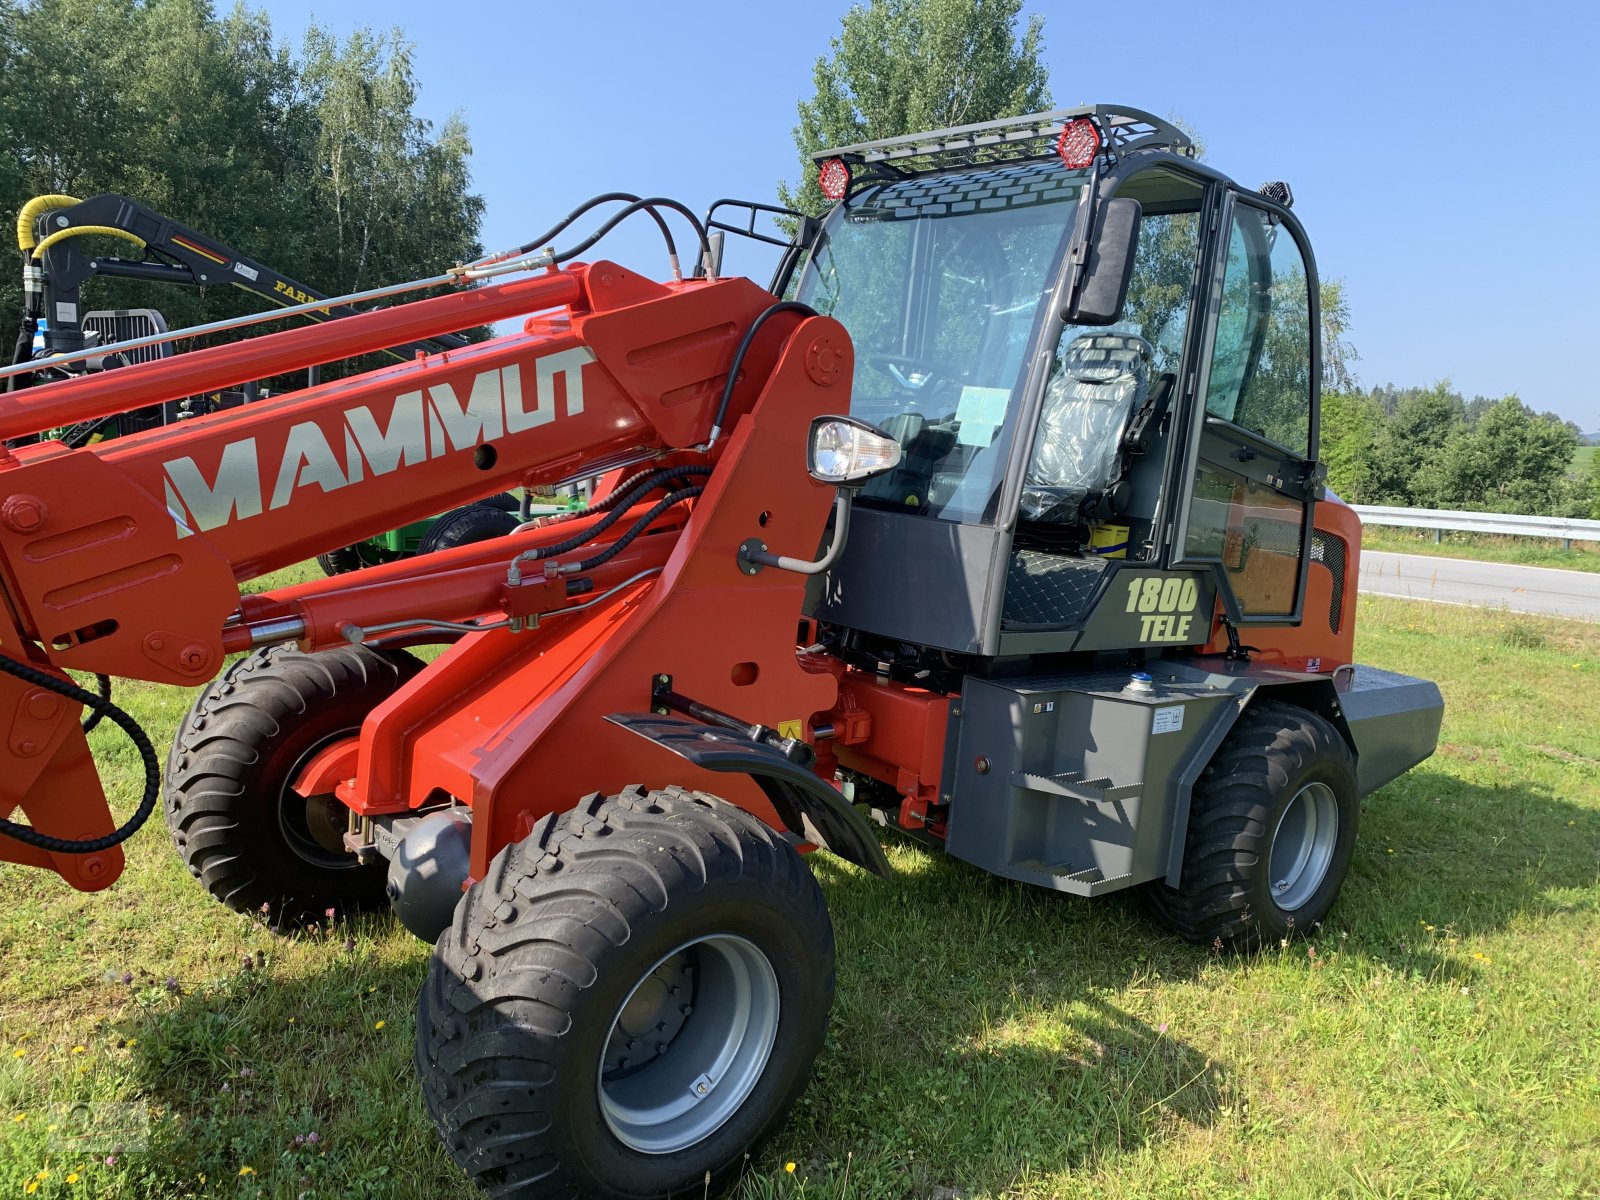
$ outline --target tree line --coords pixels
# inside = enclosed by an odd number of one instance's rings
[[[1445,380],[1430,387],[1351,389],[1323,394],[1321,451],[1331,488],[1351,503],[1500,512],[1600,519],[1600,457],[1595,458],[1588,473],[1575,473],[1571,467],[1581,434],[1576,426],[1551,412],[1535,412],[1517,396],[1465,398]]]
[[[208,0],[0,0],[0,209],[10,218],[34,195],[122,193],[330,295],[425,276],[482,252],[477,238],[485,202],[470,189],[468,127],[455,115],[436,128],[417,116],[411,43],[398,31],[360,30],[344,41],[313,24],[295,49],[275,39],[268,16],[241,5],[219,18]],[[261,309],[262,301],[230,287],[192,289],[97,279],[85,285],[85,302],[95,308],[146,306],[160,309],[174,328]],[[19,272],[0,274],[0,346],[11,347],[22,307]],[[100,238],[90,244],[126,256],[127,244]]]

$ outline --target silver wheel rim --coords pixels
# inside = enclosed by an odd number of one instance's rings
[[[776,1039],[781,1001],[775,972],[766,955],[746,938],[723,934],[691,940],[662,958],[635,984],[613,1018],[598,1071],[600,1110],[609,1129],[625,1146],[645,1154],[672,1154],[697,1144],[723,1126],[745,1102],[760,1079]]]
[[[1271,839],[1269,861],[1273,898],[1281,909],[1292,912],[1304,906],[1319,889],[1327,876],[1337,843],[1339,818],[1336,796],[1325,783],[1315,782],[1304,786],[1291,800],[1280,817]]]

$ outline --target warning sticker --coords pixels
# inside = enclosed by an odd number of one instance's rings
[[[1152,734],[1161,734],[1179,731],[1182,727],[1185,709],[1183,705],[1173,705],[1155,709],[1153,715]]]
[[[802,737],[802,721],[798,719],[779,721],[777,728],[779,736],[792,739],[798,739]]]

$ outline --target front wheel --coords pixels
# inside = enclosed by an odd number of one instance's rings
[[[165,790],[167,823],[183,862],[216,898],[239,912],[265,909],[284,925],[320,920],[328,907],[340,913],[386,907],[383,864],[363,864],[342,845],[350,810],[333,795],[302,797],[291,786],[303,767],[322,749],[358,733],[366,716],[421,669],[422,664],[408,653],[349,646],[308,654],[283,644],[259,650],[239,660],[201,692],[179,728],[167,763]]]
[[[1314,930],[1333,906],[1352,859],[1360,816],[1354,757],[1340,733],[1322,717],[1296,706],[1270,701],[1257,704],[1242,716],[1207,767],[1193,792],[1180,886],[1176,890],[1156,882],[1145,891],[1151,908],[1162,923],[1192,942],[1246,949]]]
[[[590,797],[570,813],[543,821],[526,841],[505,848],[466,896],[436,948],[418,1007],[416,1058],[428,1110],[455,1161],[489,1193],[533,1198],[578,1195],[631,1200],[702,1192],[708,1173],[715,1189],[729,1182],[751,1148],[775,1130],[804,1088],[824,1039],[833,992],[833,939],[824,899],[807,866],[786,840],[740,809],[702,793],[634,788],[614,798]]]

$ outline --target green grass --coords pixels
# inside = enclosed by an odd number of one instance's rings
[[[1594,1197],[1600,1194],[1600,645],[1593,626],[1362,597],[1359,651],[1364,661],[1439,679],[1449,706],[1439,755],[1366,801],[1352,876],[1323,934],[1243,960],[1195,949],[1157,932],[1131,898],[1071,900],[1002,881],[899,841],[889,850],[900,878],[882,882],[822,854],[812,860],[832,905],[839,946],[839,990],[829,1042],[807,1097],[772,1145],[750,1162],[741,1199],[1139,1197]],[[20,1195],[46,1169],[36,1196],[468,1197],[470,1193],[432,1136],[410,1075],[411,1008],[426,950],[389,919],[361,918],[286,939],[212,902],[178,864],[158,821],[130,844],[128,873],[109,893],[83,896],[42,873],[0,870],[0,1196]],[[51,1108],[80,1100],[133,1103],[149,1112],[149,1150],[117,1159],[60,1149]],[[182,714],[184,693],[130,684],[119,694],[161,740]],[[109,731],[93,740],[125,795],[135,762]]]
[[[1573,474],[1581,476],[1588,472],[1597,453],[1600,453],[1600,446],[1591,445],[1577,447],[1575,452],[1571,470]]]
[[[1444,533],[1442,542],[1435,543],[1433,531],[1369,525],[1362,526],[1362,546],[1366,549],[1547,567],[1600,573],[1600,543],[1573,541],[1571,550],[1563,549],[1560,540],[1454,532]]]

